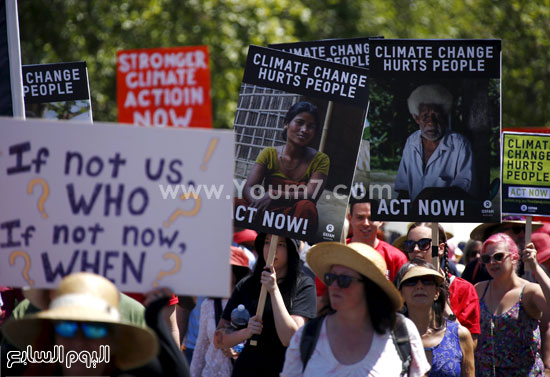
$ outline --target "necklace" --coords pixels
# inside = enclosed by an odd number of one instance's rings
[[[279,160],[281,165],[284,169],[288,171],[292,171],[298,167],[301,161],[297,161],[294,166],[290,167],[285,163],[284,158],[283,158],[286,146],[286,143],[283,147],[281,154],[279,157]]]
[[[497,376],[496,375],[496,362],[494,333],[495,324],[494,321],[494,316],[492,311],[490,314],[491,317],[490,322],[490,333],[492,348],[492,367],[493,377]],[[490,291],[489,293],[491,296],[491,300],[493,297],[493,287],[490,283],[492,282],[490,281],[489,280],[488,285]]]

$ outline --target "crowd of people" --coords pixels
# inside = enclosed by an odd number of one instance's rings
[[[517,218],[505,219],[501,224],[482,224],[472,231],[471,240],[463,243],[464,252],[454,252],[454,261],[450,259],[448,233],[437,223],[439,243],[432,242],[433,223],[411,223],[406,235],[394,241],[395,247],[384,240],[383,223],[370,219],[370,202],[354,202],[349,209],[349,236],[345,243],[321,242],[310,248],[301,241],[247,230],[236,232],[231,250],[232,293],[229,298],[203,298],[175,297],[168,289],[156,289],[134,299],[121,292],[104,277],[88,273],[78,273],[66,276],[55,290],[25,289],[21,297],[16,290],[3,288],[2,363],[10,375],[61,375],[190,376],[194,377],[235,376],[544,376],[549,372],[548,318],[550,313],[550,279],[545,265],[550,261],[550,234],[548,225],[535,224],[531,243],[525,245],[525,222]],[[262,285],[267,291],[264,313],[256,313]],[[66,354],[54,363],[36,362],[46,356],[58,354],[64,349]],[[273,264],[266,263],[272,241],[276,243]],[[463,278],[456,276],[455,262],[465,264]],[[71,359],[67,350],[90,356]],[[240,324],[234,317],[236,311],[247,314]]]

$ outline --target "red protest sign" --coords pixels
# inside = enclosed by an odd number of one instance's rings
[[[212,128],[210,89],[209,57],[207,46],[188,46],[182,47],[124,50],[117,52],[117,91],[118,121],[142,126],[205,127]]]

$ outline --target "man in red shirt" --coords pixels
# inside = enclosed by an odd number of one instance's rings
[[[408,261],[407,256],[401,251],[388,243],[377,238],[378,229],[382,226],[383,222],[370,220],[371,214],[371,204],[368,202],[356,202],[351,204],[348,219],[353,233],[352,237],[347,240],[348,243],[353,242],[362,242],[374,248],[383,256],[387,266],[386,277],[393,282],[401,266]]]

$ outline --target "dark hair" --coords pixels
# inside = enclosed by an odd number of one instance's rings
[[[373,328],[379,334],[383,334],[394,327],[396,319],[396,312],[388,295],[374,282],[362,275],[366,300],[369,314]]]
[[[231,265],[232,272],[235,276],[236,280],[235,279],[235,284],[236,284],[250,273],[250,269],[246,267],[242,266]]]
[[[439,243],[444,243],[443,265],[446,283],[449,284],[450,280],[449,273],[449,263],[448,256],[447,237],[444,229],[441,224],[437,223],[439,236]],[[407,235],[408,236],[411,230],[418,227],[422,227],[431,228],[433,223],[431,222],[415,222],[410,226],[408,230]]]
[[[482,242],[478,240],[476,240],[470,239],[466,244],[464,248],[463,256],[464,260],[464,265],[466,265],[473,260],[477,258],[476,257],[477,252],[481,253],[481,249],[478,251],[474,250],[477,245],[481,246]]]
[[[367,198],[356,198],[352,195],[349,202],[349,209],[350,215],[353,215],[353,208],[355,204],[367,203],[371,204],[371,210],[372,208],[372,200],[371,200]]]
[[[437,286],[439,293],[438,299],[434,301],[432,305],[436,320],[436,326],[435,330],[440,330],[444,328],[446,316],[445,313],[445,307],[448,300],[449,294],[447,283],[445,282],[442,284]],[[398,288],[404,276],[412,266],[418,266],[431,269],[437,272],[437,269],[430,263],[422,259],[416,258],[404,264],[399,270],[394,282]],[[401,312],[408,317],[408,309],[406,303],[405,303]],[[454,313],[452,316],[454,321]]]
[[[363,275],[360,274],[364,288],[367,308],[372,325],[376,333],[383,334],[387,331],[393,329],[396,319],[396,312],[388,295],[375,283]],[[326,305],[323,309],[323,313],[331,314],[337,312],[332,307],[329,301],[328,308]]]
[[[297,115],[304,112],[310,113],[314,117],[316,129],[316,134],[319,127],[319,120],[318,111],[317,107],[309,102],[303,101],[302,102],[298,102],[291,106],[287,112],[285,116],[283,124],[285,125],[290,123],[294,118]],[[287,139],[287,131],[285,128],[282,133],[282,137],[285,142]]]
[[[293,297],[299,276],[301,272],[301,261],[297,250],[293,242],[289,238],[285,238],[287,249],[287,270],[286,275],[279,286],[281,292],[287,292],[291,294],[287,297]],[[251,278],[259,283],[263,271],[266,264],[263,254],[263,249],[257,250],[258,255]],[[266,235],[262,233],[257,236],[261,237],[265,240]],[[290,303],[285,301],[285,305],[289,306]],[[282,298],[286,298],[284,294]]]

